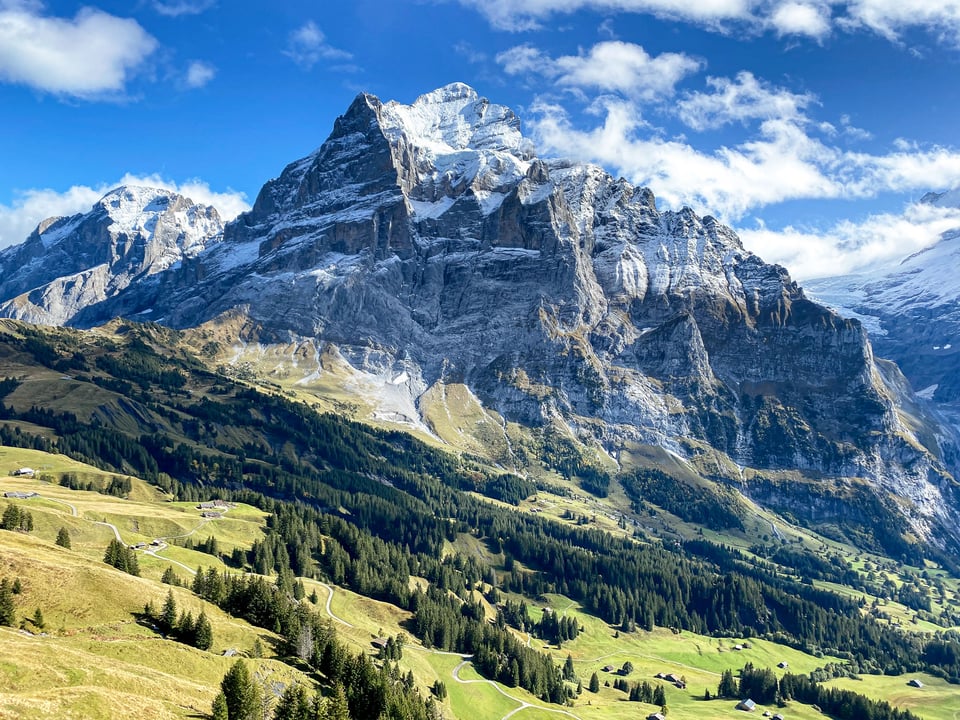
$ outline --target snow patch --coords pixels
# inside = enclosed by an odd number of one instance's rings
[[[925,400],[932,401],[935,393],[940,385],[934,384],[915,393],[917,397],[921,398]]]

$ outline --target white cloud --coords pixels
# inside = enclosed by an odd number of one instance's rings
[[[185,85],[189,88],[200,88],[206,85],[215,77],[217,70],[213,65],[202,61],[192,61],[188,67],[184,80]]]
[[[775,8],[770,16],[770,23],[780,35],[805,35],[814,38],[822,38],[830,34],[831,28],[831,14],[829,4],[790,1],[782,3]]]
[[[19,192],[10,206],[0,204],[0,248],[23,242],[42,220],[56,216],[68,216],[89,211],[94,203],[112,189],[122,185],[138,185],[160,187],[180,193],[198,203],[213,205],[224,220],[229,220],[250,209],[245,194],[230,190],[219,192],[212,190],[206,182],[196,179],[178,183],[165,179],[158,175],[138,176],[127,174],[115,183],[105,183],[96,187],[84,186],[74,186],[63,192],[47,189],[35,189]]]
[[[120,18],[92,8],[84,8],[72,19],[40,15],[40,6],[35,3],[0,1],[0,81],[26,85],[51,93],[90,99],[123,92],[130,77],[156,49],[158,42],[134,20]]]
[[[778,231],[761,226],[751,229],[739,229],[738,233],[745,246],[768,262],[775,262],[788,268],[795,279],[802,280],[839,275],[865,270],[873,266],[899,260],[934,244],[943,233],[960,227],[960,209],[938,207],[925,203],[912,203],[900,214],[888,213],[873,215],[861,222],[843,221],[826,230],[802,229],[790,226]]]
[[[173,17],[177,17],[185,15],[195,15],[204,12],[215,5],[215,0],[154,0],[152,4],[156,12],[162,15]]]
[[[711,152],[700,151],[684,141],[653,135],[641,121],[638,109],[631,101],[607,99],[600,104],[605,114],[601,126],[585,129],[574,127],[564,109],[556,105],[535,104],[531,125],[536,140],[546,153],[595,162],[639,184],[650,186],[656,195],[670,207],[689,205],[732,222],[757,208],[789,200],[874,197],[887,192],[925,191],[933,187],[960,186],[960,153],[946,148],[900,148],[884,156],[849,152],[809,135],[802,123],[789,118],[769,118],[760,123],[756,134],[737,146],[719,148]]]
[[[496,59],[508,74],[539,74],[554,81],[558,86],[607,92],[618,92],[631,97],[648,100],[673,94],[676,84],[686,76],[699,70],[702,62],[682,53],[665,53],[652,57],[639,45],[618,41],[606,41],[594,45],[588,52],[573,56],[562,56],[555,59],[528,45],[518,46],[499,54]]]
[[[459,0],[462,4],[475,8],[496,28],[514,31],[535,29],[552,15],[575,12],[582,9],[589,9],[605,12],[627,12],[652,14],[659,17],[686,20],[713,26],[732,20],[749,20],[759,0],[699,0],[695,3],[688,0],[527,0],[521,3],[514,0]]]
[[[713,89],[710,93],[698,92],[688,93],[677,105],[679,118],[688,126],[698,131],[720,127],[728,123],[753,120],[784,119],[798,121],[805,120],[804,109],[816,100],[811,94],[796,94],[782,88],[775,87],[756,78],[751,72],[739,72],[734,80],[721,77],[709,77],[706,83]]]
[[[329,45],[326,41],[325,35],[314,21],[309,21],[293,32],[288,36],[288,44],[284,54],[294,60],[297,64],[306,69],[310,69],[322,59],[335,60],[352,60],[352,54]]]
[[[847,16],[841,19],[841,24],[847,28],[865,27],[891,40],[898,40],[903,31],[915,27],[923,28],[935,34],[945,41],[955,45],[960,43],[960,4],[952,0],[941,2],[934,0],[851,0],[846,3]]]
[[[687,22],[711,30],[728,33],[736,29],[759,32],[770,28],[781,35],[802,35],[819,40],[827,36],[837,27],[853,32],[865,29],[895,41],[909,28],[922,28],[948,44],[960,46],[960,5],[954,0],[796,0],[646,0],[501,0],[458,0],[461,4],[475,9],[495,28],[512,31],[523,31],[541,28],[552,16],[586,10],[604,13],[631,13],[652,15],[659,18]]]

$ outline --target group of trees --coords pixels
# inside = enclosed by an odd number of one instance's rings
[[[122,498],[128,497],[132,489],[132,481],[130,477],[112,476],[106,485],[101,479],[82,481],[76,472],[67,472],[60,475],[59,484],[70,489],[91,491]]]
[[[614,680],[613,687],[628,694],[628,700],[634,702],[640,702],[662,706],[667,704],[666,696],[664,686],[659,682],[655,686],[646,680],[640,682],[630,683],[621,677]]]
[[[27,510],[20,508],[16,503],[9,503],[5,509],[0,520],[0,528],[13,531],[29,532],[33,530],[33,518],[31,513]]]
[[[108,545],[103,560],[105,563],[134,576],[139,576],[140,572],[138,560],[135,551],[116,539],[112,539]]]
[[[724,670],[717,691],[717,697],[732,699],[742,699],[749,698],[761,704],[777,704],[782,707],[791,700],[819,707],[823,713],[841,720],[920,720],[912,712],[891,707],[886,701],[873,700],[852,691],[825,687],[808,675],[786,674],[778,680],[776,675],[770,668],[758,668],[748,662],[740,672],[739,682],[735,679],[732,670]]]
[[[147,603],[144,609],[144,616],[152,621],[162,633],[179,641],[202,650],[209,650],[213,644],[213,628],[203,608],[195,619],[191,611],[178,610],[172,590],[169,590],[162,607],[157,611],[151,603]]]

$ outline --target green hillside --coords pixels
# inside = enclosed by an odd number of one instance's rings
[[[820,683],[802,687],[808,699],[816,693],[827,714],[845,720],[868,698],[891,701],[904,711],[870,705],[872,717],[951,718],[959,708],[960,650],[958,580],[936,556],[910,566],[842,537],[827,538],[792,518],[771,513],[654,447],[632,447],[621,472],[588,449],[543,433],[515,437],[545,459],[539,471],[506,471],[482,456],[326,413],[280,386],[227,377],[191,351],[191,339],[159,327],[117,323],[93,333],[49,330],[4,321],[0,326],[0,490],[30,497],[0,499],[0,511],[29,512],[29,529],[0,531],[0,578],[21,579],[15,615],[0,646],[0,717],[205,716],[232,661],[223,651],[266,655],[250,664],[270,696],[296,679],[325,695],[346,679],[345,667],[366,678],[347,692],[353,717],[449,717],[499,720],[516,711],[529,718],[568,713],[579,719],[646,716],[660,705],[628,698],[643,682],[662,686],[670,718],[737,717],[736,698],[714,699],[723,672],[752,666]],[[163,607],[172,573],[177,608],[210,618],[214,641],[206,652],[162,634],[144,613],[144,604]],[[105,565],[106,546],[117,538],[136,555],[140,578]],[[814,718],[813,703],[783,697],[785,717]],[[549,638],[548,619],[563,618],[572,637]],[[402,636],[402,650],[379,651],[370,641]],[[671,672],[686,678],[682,689],[653,677]],[[629,663],[634,669],[622,676],[602,668]],[[598,693],[586,689],[594,671],[600,680]],[[1,475],[32,467],[33,477]],[[64,528],[70,549],[54,544]],[[727,521],[703,523],[722,509]],[[219,579],[217,588],[204,584],[209,572]],[[569,653],[574,673],[561,676]],[[777,713],[773,695],[760,705]],[[32,619],[39,608],[46,636]]]

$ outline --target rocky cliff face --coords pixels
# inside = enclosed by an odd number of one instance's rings
[[[909,498],[907,513],[914,532],[929,539],[938,527],[960,537],[956,486],[937,457],[938,448],[920,443],[894,400],[899,390],[877,370],[863,326],[809,300],[781,267],[766,264],[743,248],[734,233],[710,217],[658,210],[652,194],[591,166],[537,158],[511,110],[491,103],[458,83],[423,96],[409,106],[360,95],[318,151],[292,164],[263,188],[252,210],[224,228],[223,241],[70,317],[70,323],[87,327],[121,314],[187,328],[240,310],[255,327],[257,341],[280,343],[308,339],[367,378],[378,378],[410,421],[422,422],[423,401],[441,387],[461,385],[503,418],[527,424],[558,424],[601,443],[613,456],[626,441],[658,444],[686,456],[709,444],[742,465],[868,478],[877,490]]]
[[[105,301],[130,285],[172,268],[184,258],[195,256],[222,232],[222,222],[214,208],[195,204],[187,198],[161,189],[129,186],[117,189],[106,195],[87,213],[65,218],[51,218],[42,222],[25,242],[0,253],[0,315],[42,324],[57,325],[70,323],[79,311]]]

